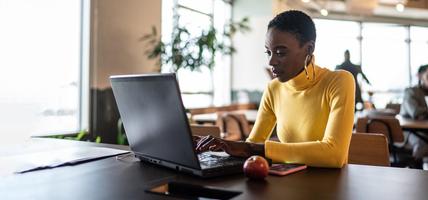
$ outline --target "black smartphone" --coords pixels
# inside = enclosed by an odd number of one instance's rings
[[[144,191],[155,194],[175,197],[189,199],[198,199],[202,198],[215,199],[230,199],[242,193],[242,192],[226,190],[218,188],[210,187],[206,186],[187,183],[173,181],[169,182],[163,183],[162,184],[151,187]]]

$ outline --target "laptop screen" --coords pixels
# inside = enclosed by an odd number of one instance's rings
[[[193,149],[192,138],[185,111],[182,101],[180,91],[174,74],[153,74],[149,75],[121,76],[114,76],[110,77],[113,91],[124,126],[127,137],[131,148],[137,155],[149,157],[167,161],[193,168],[200,168],[196,155]]]

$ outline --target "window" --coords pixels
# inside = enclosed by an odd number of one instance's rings
[[[417,84],[417,79],[416,75],[419,67],[422,65],[428,64],[428,57],[425,52],[428,52],[428,28],[426,27],[417,27],[411,26],[410,29],[410,33],[411,43],[410,48],[411,66],[412,84],[415,85]]]
[[[349,50],[351,57],[351,61],[356,64],[360,64],[360,47],[359,36],[360,24],[356,22],[348,21],[341,21],[329,20],[315,19],[314,22],[316,24],[317,34],[317,38],[315,50],[314,54],[316,61],[320,66],[328,68],[334,70],[337,65],[341,64],[344,60],[344,54],[345,50]]]
[[[87,30],[82,28],[87,26],[88,9],[89,1],[83,0],[79,1],[71,0],[40,0],[36,1],[28,0],[0,0],[0,24],[1,28],[0,47],[0,71],[2,75],[0,82],[0,109],[2,113],[0,117],[0,131],[8,137],[25,138],[31,135],[42,135],[51,134],[74,133],[87,127],[84,122],[87,118],[84,113],[87,103],[83,98],[88,90],[81,90],[88,81],[84,79],[86,71],[84,67],[88,43]]]
[[[334,20],[316,19],[314,20],[317,30],[317,41],[315,51],[316,61],[320,66],[332,69],[343,61],[343,53],[345,49],[349,49],[351,54],[351,61],[356,64],[361,64],[362,69],[372,84],[370,86],[363,81],[359,81],[362,85],[363,100],[369,100],[368,91],[375,92],[371,99],[378,108],[382,108],[389,102],[400,103],[405,88],[417,84],[416,73],[420,65],[428,64],[428,57],[423,53],[428,51],[428,27],[423,27],[409,26],[394,24],[378,23],[358,22]]]
[[[408,44],[406,43],[408,36],[407,27],[393,24],[367,23],[363,23],[362,36],[363,36],[362,45],[362,66],[364,66],[365,73],[372,85],[370,90],[374,91],[376,95],[373,96],[373,100],[383,107],[390,101],[400,101],[402,91],[410,85],[409,72],[409,64]]]
[[[199,71],[191,71],[186,69],[182,69],[177,72],[179,83],[183,93],[183,101],[186,107],[198,106],[201,107],[209,105],[213,103],[212,100],[213,92],[211,82],[211,73],[209,69],[204,67]],[[180,17],[177,23],[182,27],[186,27],[189,31],[191,36],[199,35],[203,31],[208,31],[209,27],[213,25],[213,19],[212,15],[213,11],[213,0],[194,1],[184,0],[179,0],[176,9],[177,13]]]
[[[162,33],[162,40],[167,43],[170,39],[174,24],[187,27],[191,35],[199,35],[202,31],[207,30],[213,25],[219,32],[223,31],[223,27],[231,18],[231,5],[221,0],[200,0],[196,1],[186,0],[179,0],[175,1],[167,0],[163,0]],[[177,73],[177,75],[185,107],[202,107],[229,103],[230,95],[230,82],[228,85],[228,80],[230,80],[230,59],[220,56],[216,56],[216,65],[212,71],[205,67],[200,68],[200,71],[192,71],[185,69],[180,69]],[[162,66],[162,71],[169,72],[168,66]],[[178,21],[174,21],[174,15],[179,15]],[[174,10],[173,14],[170,10]],[[222,81],[214,81],[219,79]]]

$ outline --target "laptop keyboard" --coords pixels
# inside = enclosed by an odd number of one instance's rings
[[[203,152],[205,153],[198,154],[199,161],[201,165],[201,166],[206,167],[212,168],[213,167],[218,167],[230,165],[234,165],[239,162],[242,162],[241,159],[237,159],[233,157],[229,156],[220,155],[216,155],[208,152]]]

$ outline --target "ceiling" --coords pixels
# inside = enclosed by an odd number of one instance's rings
[[[289,0],[285,1],[288,6],[292,8],[305,10],[309,12],[314,16],[324,18],[335,18],[355,20],[366,21],[378,21],[400,23],[407,24],[428,26],[428,0],[411,0],[405,8],[403,12],[396,11],[396,4],[403,0],[312,0],[307,3],[302,2],[302,0]],[[324,8],[328,10],[328,16],[322,16],[319,11]]]

